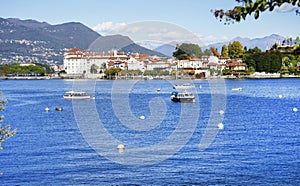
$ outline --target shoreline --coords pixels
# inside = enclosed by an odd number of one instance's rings
[[[178,79],[167,77],[156,78],[152,79],[140,77],[138,77],[127,79],[122,78],[114,79],[112,80],[216,80],[220,79],[229,80],[234,80],[253,79],[276,79],[295,78],[300,78],[300,75],[271,75],[266,74],[264,75],[258,75],[238,76],[234,76],[230,75],[226,76],[217,76],[206,78],[199,79],[191,78],[182,78]],[[66,80],[110,80],[112,79],[107,79],[89,78],[75,78],[55,77],[44,76],[24,77],[16,76],[10,77],[6,77],[0,76],[0,80],[55,80],[59,79]]]

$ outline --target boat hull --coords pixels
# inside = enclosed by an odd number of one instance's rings
[[[179,85],[174,85],[173,88],[174,89],[178,90],[183,89],[191,89],[195,88],[195,86],[191,84],[183,84]]]
[[[88,96],[82,96],[78,97],[74,96],[64,96],[64,99],[89,99],[92,97]]]
[[[195,102],[195,97],[194,96],[190,97],[179,97],[175,95],[173,95],[170,97],[171,101],[176,102],[188,102],[192,103]]]
[[[176,102],[180,102],[191,103],[195,102],[195,98],[181,98],[171,97],[171,101]]]
[[[91,99],[91,96],[89,95],[84,92],[80,92],[68,91],[70,92],[66,92],[63,97],[65,99]]]

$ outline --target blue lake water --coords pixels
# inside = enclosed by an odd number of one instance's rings
[[[300,79],[265,79],[263,80],[227,80],[221,83],[217,81],[195,80],[196,103],[174,103],[170,101],[170,94],[173,90],[171,86],[179,81],[117,81],[91,81],[83,82],[87,91],[95,96],[95,100],[86,100],[72,101],[63,99],[64,92],[80,87],[80,81],[53,80],[0,80],[0,89],[8,102],[3,113],[5,117],[3,124],[11,124],[12,128],[18,128],[17,135],[2,143],[3,149],[0,153],[0,185],[164,185],[300,185]],[[208,148],[202,149],[198,146],[203,140],[207,131],[210,132]],[[125,144],[124,152],[118,152],[116,142]],[[219,122],[224,124],[224,130],[216,129]],[[62,107],[64,111],[55,111],[55,107]],[[224,111],[224,115],[218,114],[220,107]],[[242,91],[231,90],[242,86]],[[138,119],[141,115],[145,116],[145,120]],[[298,108],[298,112],[294,112],[292,108]],[[46,107],[50,108],[49,112],[44,111]],[[212,127],[209,123],[217,122]],[[157,92],[158,87],[161,91]]]

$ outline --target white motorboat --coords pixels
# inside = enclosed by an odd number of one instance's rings
[[[92,97],[85,92],[71,91],[69,91],[65,93],[63,97],[66,99],[89,99]]]
[[[179,92],[181,93],[176,92],[172,92],[172,94],[170,98],[171,98],[171,101],[176,102],[195,102],[195,96],[194,94],[190,92],[185,91],[183,92]]]
[[[240,88],[232,88],[233,91],[242,91],[242,87],[238,87]]]

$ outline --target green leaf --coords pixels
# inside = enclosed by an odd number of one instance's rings
[[[246,14],[241,14],[241,16],[243,19],[244,21],[246,18]]]
[[[256,11],[254,15],[254,18],[257,19],[259,18],[259,11]]]

